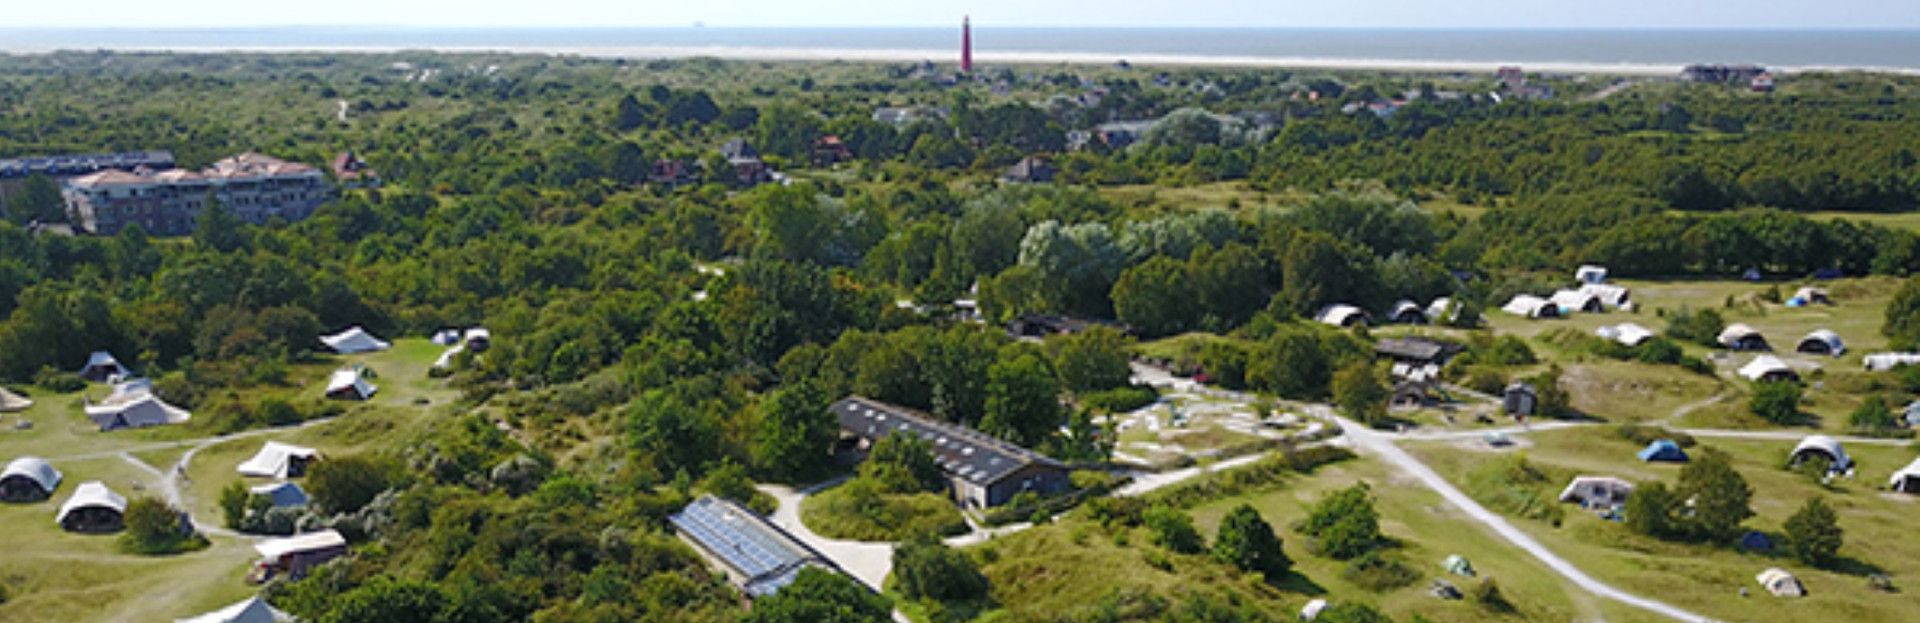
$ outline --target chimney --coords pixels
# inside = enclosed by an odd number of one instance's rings
[[[961,62],[961,72],[971,74],[972,70],[972,47],[970,21],[970,16],[963,16],[963,32]]]

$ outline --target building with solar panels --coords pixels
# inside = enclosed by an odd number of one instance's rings
[[[759,515],[731,501],[707,494],[668,518],[678,536],[693,545],[696,550],[722,568],[732,582],[751,599],[773,594],[794,581],[802,569],[813,566],[840,574],[840,569],[830,561]]]
[[[842,429],[868,445],[897,431],[917,435],[930,445],[937,462],[949,479],[954,497],[963,506],[986,508],[1008,503],[1016,494],[1029,491],[1044,495],[1065,492],[1070,488],[1067,468],[1060,462],[1014,444],[962,426],[942,421],[911,409],[858,396],[850,396],[835,403],[832,407]]]

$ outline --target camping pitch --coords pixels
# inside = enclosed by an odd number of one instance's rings
[[[271,441],[267,441],[258,453],[238,466],[237,470],[240,474],[253,477],[290,478],[302,476],[308,464],[319,457],[315,449]]]
[[[103,431],[183,423],[191,419],[191,413],[164,401],[154,393],[151,382],[145,379],[136,379],[117,384],[111,394],[97,403],[90,402],[83,407],[85,414]]]

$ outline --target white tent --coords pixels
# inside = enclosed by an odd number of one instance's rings
[[[1586,284],[1579,288],[1580,292],[1597,297],[1605,307],[1618,308],[1624,308],[1630,305],[1630,291],[1626,288],[1621,286],[1604,284]]]
[[[1302,609],[1299,616],[1301,621],[1314,621],[1328,606],[1328,602],[1324,599],[1317,598],[1309,601]]]
[[[481,327],[475,327],[467,330],[464,334],[462,341],[466,348],[470,349],[477,353],[483,352],[489,348],[491,343],[491,335],[489,330]]]
[[[303,505],[309,503],[309,497],[297,483],[285,481],[275,483],[255,486],[249,488],[251,494],[264,497],[270,500],[274,506],[279,507]]]
[[[125,513],[127,500],[122,496],[112,491],[101,481],[89,481],[79,485],[71,496],[62,504],[56,516],[56,522],[65,526],[70,516],[87,509],[101,509],[108,510],[117,515]]]
[[[1584,284],[1599,284],[1604,282],[1608,275],[1608,269],[1602,266],[1592,265],[1582,265],[1576,269],[1576,280]]]
[[[1407,324],[1424,324],[1428,322],[1429,318],[1424,309],[1417,304],[1409,300],[1403,300],[1395,303],[1389,318],[1391,322]]]
[[[1851,460],[1838,440],[1832,437],[1824,435],[1811,435],[1799,442],[1791,453],[1789,460],[1796,464],[1806,459],[1809,454],[1820,454],[1830,461],[1830,470],[1836,472],[1844,472],[1849,470],[1853,465]]]
[[[1739,369],[1738,374],[1751,382],[1795,381],[1799,379],[1798,375],[1788,364],[1776,357],[1769,355],[1762,355],[1755,358],[1747,364]]]
[[[0,387],[0,413],[22,411],[33,406],[34,401],[21,396],[10,391],[4,387]]]
[[[1627,346],[1638,346],[1656,335],[1650,330],[1634,323],[1622,323],[1622,324],[1602,327],[1596,330],[1596,335],[1603,338],[1614,341]]]
[[[1889,487],[1894,491],[1912,494],[1920,494],[1920,458],[1916,458],[1913,462],[1892,474],[1889,481]]]
[[[1454,302],[1448,297],[1438,297],[1425,308],[1425,314],[1430,321],[1439,321],[1443,319],[1447,322],[1452,322],[1458,319],[1459,313],[1458,308],[1452,308]]]
[[[282,478],[297,477],[304,474],[306,464],[317,458],[319,454],[314,449],[271,441],[267,441],[255,455],[237,466],[237,471],[244,476]]]
[[[1868,371],[1887,371],[1903,366],[1920,364],[1920,353],[1908,353],[1886,352],[1866,355],[1863,359],[1863,364]]]
[[[336,530],[328,529],[316,532],[304,533],[286,537],[265,539],[255,543],[255,549],[265,561],[276,561],[287,555],[337,548],[347,547],[346,539]]]
[[[4,469],[0,471],[0,500],[13,501],[35,501],[47,498],[56,490],[63,477],[59,471],[44,460],[36,457],[19,457],[8,463]]]
[[[1741,323],[1737,323],[1725,327],[1717,337],[1717,342],[1727,348],[1734,350],[1768,350],[1770,347],[1762,334],[1751,326]]]
[[[151,381],[144,379],[135,379],[118,384],[109,396],[96,403],[90,402],[84,406],[85,414],[103,431],[182,423],[191,420],[191,413],[166,402],[153,393]]]
[[[1796,577],[1781,568],[1768,568],[1756,576],[1756,580],[1771,594],[1778,597],[1803,597],[1806,593],[1804,587]]]
[[[457,329],[443,329],[433,334],[431,340],[435,345],[449,346],[453,345],[460,341],[461,335],[461,331]]]
[[[1826,304],[1832,304],[1828,291],[1823,288],[1807,286],[1798,289],[1792,298],[1798,299],[1805,304],[1813,304],[1817,303]]]
[[[95,382],[108,382],[116,379],[131,376],[131,372],[110,353],[105,351],[97,351],[90,354],[88,362],[79,372],[82,377]]]
[[[354,326],[346,330],[332,335],[323,336],[319,339],[330,348],[341,354],[351,354],[385,350],[390,348],[391,344],[381,340],[369,333],[359,326]]]
[[[1635,487],[1631,483],[1619,478],[1603,476],[1580,476],[1573,479],[1559,496],[1559,501],[1576,503],[1591,507],[1609,507],[1624,504]]]
[[[1600,298],[1596,295],[1580,290],[1558,290],[1549,298],[1553,304],[1560,308],[1563,314],[1568,313],[1599,313],[1604,311],[1605,307]]]
[[[265,599],[256,596],[224,608],[188,619],[176,619],[174,623],[284,623],[294,621],[293,617],[272,607]]]
[[[1560,308],[1550,300],[1535,296],[1522,294],[1516,296],[1503,306],[1502,310],[1507,313],[1533,319],[1544,318],[1555,318],[1560,317]]]
[[[1797,352],[1813,354],[1828,355],[1835,357],[1841,356],[1846,350],[1842,339],[1833,331],[1826,329],[1819,329],[1810,333],[1799,342],[1796,347]]]
[[[372,397],[379,388],[369,383],[356,371],[352,369],[341,369],[335,371],[330,378],[325,394],[328,398],[350,400],[366,400]]]
[[[1326,307],[1316,317],[1317,322],[1340,327],[1347,327],[1367,324],[1368,320],[1365,312],[1357,307],[1343,304],[1337,304]]]

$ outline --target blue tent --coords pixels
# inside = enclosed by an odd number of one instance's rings
[[[1657,461],[1682,462],[1689,460],[1687,455],[1675,441],[1662,439],[1651,443],[1644,449],[1638,453],[1639,459],[1645,462]]]
[[[1828,280],[1841,278],[1846,275],[1841,269],[1829,267],[1820,269],[1813,273],[1813,279]]]
[[[1768,552],[1773,550],[1774,546],[1772,541],[1766,534],[1756,531],[1749,531],[1740,539],[1738,545],[1741,549],[1760,552]]]

